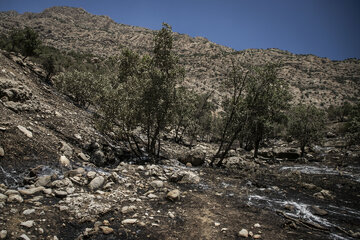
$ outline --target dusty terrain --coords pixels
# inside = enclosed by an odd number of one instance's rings
[[[359,149],[345,149],[341,137],[326,139],[324,147],[314,146],[304,159],[291,160],[275,157],[274,152],[289,152],[285,149],[294,145],[277,140],[273,143],[278,150],[267,148],[260,151],[262,157],[254,160],[251,154],[240,149],[232,150],[223,169],[212,169],[206,163],[200,167],[187,167],[176,160],[178,155],[182,155],[188,150],[184,147],[170,142],[164,144],[165,159],[158,165],[147,163],[133,164],[124,144],[101,134],[95,129],[91,111],[86,111],[76,106],[68,99],[40,80],[41,69],[29,61],[22,61],[20,57],[0,52],[0,146],[2,150],[0,158],[0,238],[5,239],[197,239],[245,239],[238,232],[248,233],[247,239],[356,239],[360,237],[359,223],[360,219],[359,189],[360,173]],[[207,162],[217,145],[200,143],[194,148],[206,154]]]

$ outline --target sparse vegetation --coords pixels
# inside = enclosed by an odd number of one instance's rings
[[[290,135],[299,142],[301,151],[301,156],[304,156],[305,151],[305,147],[320,140],[323,132],[321,131],[324,129],[325,117],[324,112],[312,105],[306,105],[300,104],[295,106],[290,110],[289,117],[289,123],[288,130]]]

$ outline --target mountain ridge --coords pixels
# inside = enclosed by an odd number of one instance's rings
[[[284,78],[289,82],[291,91],[295,102],[313,103],[319,106],[340,105],[345,101],[354,102],[360,97],[360,59],[348,59],[341,61],[319,57],[312,54],[295,54],[288,51],[275,48],[261,49],[246,49],[238,51],[234,49],[214,43],[203,37],[192,37],[188,35],[174,32],[174,49],[186,71],[185,86],[201,92],[214,92],[213,100],[219,102],[223,95],[223,91],[221,82],[226,76],[227,71],[234,59],[255,65],[281,62],[282,66],[278,76]],[[16,14],[12,12],[0,12],[1,23],[0,31],[5,32],[17,27],[29,26],[38,31],[45,44],[53,46],[61,50],[68,51],[90,52],[95,55],[105,57],[119,55],[124,48],[129,48],[141,54],[150,54],[152,47],[154,30],[117,23],[108,16],[100,15],[94,15],[81,8],[65,7],[51,7],[40,13],[32,13]]]

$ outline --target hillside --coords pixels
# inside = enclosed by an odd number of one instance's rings
[[[311,240],[334,239],[360,240],[360,204],[360,145],[349,146],[342,130],[345,122],[329,122],[321,138],[306,148],[306,155],[301,158],[298,141],[269,138],[261,147],[257,156],[235,143],[226,155],[222,167],[211,167],[210,163],[219,147],[219,142],[198,138],[191,144],[175,141],[170,131],[161,135],[161,155],[155,160],[145,154],[137,158],[127,142],[114,131],[99,131],[97,105],[86,108],[44,80],[44,69],[30,57],[24,59],[20,54],[0,50],[0,239],[92,240],[109,239],[158,239],[175,240],[202,239],[207,240],[259,239],[270,240],[307,239]],[[187,70],[186,85],[200,91],[216,90],[213,101],[218,102],[226,92],[220,84],[233,57],[252,64],[282,61],[281,76],[289,81],[298,102],[304,94],[304,101],[312,101],[324,106],[359,99],[360,60],[333,61],[311,55],[297,55],[277,49],[236,51],[213,43],[201,37],[194,38],[175,33],[176,50]],[[79,8],[55,7],[38,14],[9,12],[0,13],[0,32],[5,32],[14,27],[30,26],[39,31],[44,42],[63,50],[89,52],[102,58],[118,54],[124,46],[145,54],[152,48],[153,30],[117,24],[107,17],[92,15]],[[85,65],[83,58],[79,64]]]
[[[298,55],[278,49],[250,49],[239,51],[216,44],[202,37],[193,37],[183,34],[174,34],[175,44],[174,48],[186,70],[186,80],[185,85],[201,92],[215,90],[214,98],[218,104],[223,93],[221,81],[226,75],[227,69],[231,63],[232,59],[254,64],[260,64],[276,62],[281,62],[283,65],[280,71],[280,76],[290,82],[292,93],[296,102],[301,101],[307,103],[312,102],[319,106],[339,105],[344,101],[352,102],[359,98],[360,84],[360,60],[350,59],[343,61],[332,61],[326,58],[322,58],[312,55]],[[15,12],[0,12],[0,31],[5,32],[15,27],[30,26],[40,33],[45,43],[62,50],[71,51],[89,52],[95,55],[106,57],[118,55],[122,48],[129,48],[143,54],[148,53],[152,47],[153,30],[116,23],[107,16],[98,16],[87,13],[84,9],[65,7],[52,7],[40,13],[29,13],[19,14]]]

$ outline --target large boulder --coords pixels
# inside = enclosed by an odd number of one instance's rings
[[[192,166],[200,166],[205,163],[206,154],[205,152],[199,149],[195,149],[183,155],[178,158],[179,161],[184,164],[191,163]]]

